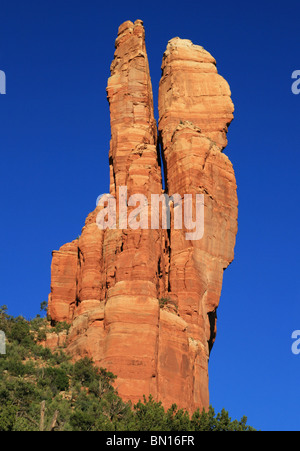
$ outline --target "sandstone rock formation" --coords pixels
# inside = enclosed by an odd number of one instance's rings
[[[51,290],[47,311],[53,324],[66,320],[71,326],[67,339],[67,351],[76,359],[87,356],[118,376],[116,384],[123,399],[135,402],[151,394],[167,408],[173,403],[192,412],[197,408],[209,408],[208,365],[210,352],[216,336],[216,314],[221,292],[223,272],[232,261],[237,230],[237,198],[234,172],[228,157],[221,152],[227,144],[226,133],[233,116],[233,107],[228,84],[217,72],[215,59],[200,46],[193,45],[191,41],[176,38],[169,41],[162,63],[162,76],[159,89],[159,140],[154,114],[151,82],[145,44],[145,34],[142,21],[128,21],[120,26],[107,90],[111,119],[111,139],[109,155],[110,175],[110,193],[117,201],[116,223],[121,227],[100,229],[98,219],[105,205],[100,205],[88,216],[80,238],[53,252]],[[153,228],[148,207],[152,202],[151,194],[176,195],[193,194],[193,208],[197,194],[204,194],[204,233],[200,240],[187,239],[185,222],[182,229],[174,227],[174,212],[179,205],[171,201],[171,228]],[[135,205],[128,202],[131,195],[143,196],[146,201],[137,215]],[[121,212],[121,205],[126,206],[126,200],[128,204],[128,218]],[[145,213],[147,227],[138,227]],[[165,191],[162,184],[162,161],[164,167]],[[162,219],[162,210],[158,215]]]

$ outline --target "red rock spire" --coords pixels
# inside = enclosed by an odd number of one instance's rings
[[[53,322],[66,321],[72,324],[67,339],[67,352],[76,359],[87,356],[118,376],[116,384],[123,399],[135,402],[151,394],[167,408],[173,403],[192,412],[197,408],[208,408],[208,358],[216,335],[216,311],[221,293],[223,270],[232,262],[237,228],[237,201],[235,177],[230,160],[221,152],[227,143],[226,132],[233,115],[233,107],[227,82],[218,74],[214,58],[201,47],[194,45],[190,41],[177,38],[171,40],[163,57],[162,74],[159,91],[159,131],[165,170],[166,194],[170,196],[177,194],[183,199],[185,194],[204,195],[204,234],[197,240],[186,239],[187,228],[180,229],[175,227],[173,214],[170,229],[151,227],[151,195],[163,194],[156,124],[153,111],[153,98],[145,40],[145,33],[142,21],[133,22],[127,21],[119,27],[115,53],[107,88],[111,119],[111,138],[109,155],[110,175],[110,193],[117,207],[115,228],[100,229],[97,222],[103,208],[100,204],[88,217],[79,239],[67,244],[53,253],[51,287],[48,312]],[[148,228],[132,228],[127,216],[119,228],[121,216],[119,206],[135,195],[143,197],[145,205],[136,218],[146,217]],[[138,206],[128,204],[128,215]],[[171,210],[174,214],[174,203],[170,202]]]

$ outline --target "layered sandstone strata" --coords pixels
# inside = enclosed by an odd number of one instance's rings
[[[236,184],[232,165],[222,151],[226,144],[227,128],[234,115],[228,84],[217,72],[215,61],[209,53],[189,41],[176,38],[170,41],[164,55],[159,93],[159,141],[154,117],[152,90],[142,21],[126,22],[120,26],[107,90],[111,119],[111,139],[109,155],[110,175],[110,195],[114,197],[117,207],[116,228],[109,227],[104,230],[99,227],[99,219],[105,207],[102,203],[88,216],[80,238],[53,253],[51,288],[48,312],[53,323],[65,321],[71,324],[66,350],[76,359],[86,356],[93,358],[96,364],[116,374],[119,394],[126,400],[136,401],[151,394],[167,407],[174,403],[190,411],[209,406],[208,383],[208,359],[216,334],[216,313],[221,292],[223,271],[232,260],[237,228],[237,205]],[[151,227],[150,209],[151,195],[164,193],[170,195],[204,194],[204,233],[201,239],[186,240],[186,228],[175,228],[173,215],[170,229]],[[134,195],[146,199],[138,214],[128,200]],[[161,154],[165,172],[165,192],[162,187]],[[177,207],[175,201],[168,204],[173,213]],[[123,214],[122,207],[128,207],[129,217]],[[147,226],[141,227],[141,217],[146,218]]]
[[[237,229],[237,200],[235,176],[232,165],[227,157],[221,152],[227,143],[226,135],[227,129],[233,117],[233,107],[228,84],[217,72],[215,59],[200,46],[193,45],[191,41],[175,38],[169,42],[163,58],[162,73],[159,90],[159,129],[161,138],[167,189],[170,196],[178,193],[182,197],[187,193],[204,195],[204,233],[202,239],[186,240],[186,230],[170,230],[170,254],[169,287],[170,296],[178,303],[180,316],[187,324],[187,333],[190,346],[189,355],[194,357],[190,360],[189,373],[193,374],[191,391],[192,395],[191,405],[208,405],[208,364],[209,356],[216,334],[216,314],[221,292],[223,272],[233,260],[235,240]],[[159,377],[166,382],[168,366],[164,364]],[[165,383],[165,390],[168,395],[168,399],[172,399],[172,389],[169,383]],[[166,348],[163,353],[168,354],[170,349]],[[197,208],[194,199],[193,210]]]

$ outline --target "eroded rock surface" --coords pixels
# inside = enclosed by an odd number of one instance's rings
[[[111,119],[111,139],[109,155],[110,175],[110,194],[115,198],[117,207],[128,204],[128,215],[124,217],[120,208],[117,209],[116,228],[100,229],[98,219],[104,207],[99,205],[88,217],[79,239],[67,244],[53,253],[51,287],[48,312],[53,323],[64,321],[71,325],[67,340],[67,351],[76,359],[87,356],[118,376],[116,384],[123,399],[135,402],[151,394],[167,408],[173,403],[192,412],[197,408],[209,407],[208,380],[208,359],[216,334],[216,314],[221,292],[223,272],[233,259],[237,224],[237,200],[235,176],[231,163],[222,151],[227,143],[226,133],[233,116],[233,107],[228,84],[217,72],[215,59],[200,46],[193,45],[190,41],[177,38],[170,40],[163,58],[162,75],[159,91],[159,140],[154,115],[152,89],[145,43],[145,33],[142,21],[133,22],[127,21],[119,27],[115,53],[107,88]],[[180,195],[183,199],[185,194],[204,194],[204,232],[200,239],[186,239],[187,228],[175,229],[173,215],[176,203],[170,201],[171,225],[170,229],[151,227],[151,194]],[[138,215],[134,211],[137,205],[128,203],[131,195],[143,195],[146,200]],[[165,191],[162,187],[161,156],[165,173]],[[147,227],[141,228],[141,217],[146,217]]]

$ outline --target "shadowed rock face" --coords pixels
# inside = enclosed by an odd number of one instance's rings
[[[150,206],[152,194],[184,195],[192,194],[195,209],[195,194],[204,194],[204,233],[200,240],[186,239],[187,228],[178,229],[174,225],[174,211],[177,205],[171,202],[171,227],[167,230],[161,227],[151,228],[150,208],[144,205],[139,215],[134,214],[135,205],[128,205],[128,223],[116,228],[99,229],[97,219],[104,207],[99,205],[88,217],[79,239],[53,252],[51,287],[48,310],[53,323],[63,321],[70,323],[71,327],[67,340],[67,351],[76,359],[87,356],[118,376],[116,384],[122,399],[136,401],[151,394],[167,408],[173,403],[190,411],[209,406],[208,379],[208,359],[216,334],[216,313],[221,293],[223,272],[233,260],[237,223],[237,198],[234,172],[228,157],[221,152],[227,143],[226,133],[233,116],[233,107],[228,84],[217,72],[215,59],[200,46],[193,45],[191,41],[175,38],[169,41],[162,63],[162,76],[159,89],[159,141],[154,117],[152,90],[142,20],[134,23],[128,21],[120,26],[107,90],[111,119],[111,138],[109,155],[110,175],[110,193],[116,200],[116,205],[124,204],[124,197],[120,198],[120,187],[126,187],[125,201],[133,195],[144,195]],[[132,228],[135,216],[140,220],[145,213],[149,228]],[[161,155],[165,173],[165,192],[162,187]],[[117,209],[117,225],[122,213]]]

